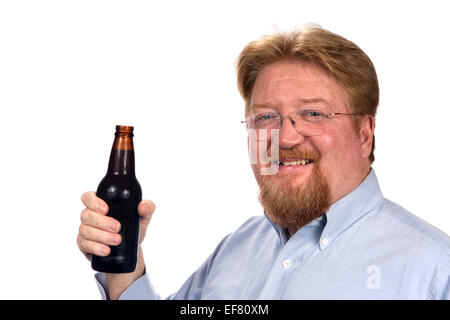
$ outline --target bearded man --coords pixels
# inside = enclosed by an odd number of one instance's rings
[[[260,189],[259,199],[264,210],[264,215],[252,217],[237,230],[223,239],[212,254],[170,299],[450,299],[450,240],[447,235],[382,196],[372,164],[374,160],[374,133],[379,94],[377,76],[370,58],[353,42],[319,27],[310,27],[302,30],[266,36],[248,44],[239,56],[237,63],[238,87],[245,102],[246,125],[249,131],[249,150],[254,160],[251,165]],[[108,245],[118,245],[118,222],[106,216],[107,205],[91,191],[81,196],[86,208],[81,215],[82,223],[78,237],[79,248],[88,258],[93,254],[104,256],[109,253]],[[138,266],[133,273],[117,275],[100,273],[96,275],[103,298],[160,299],[151,285],[140,248]],[[141,243],[155,206],[151,201],[145,200],[138,207],[141,218]]]

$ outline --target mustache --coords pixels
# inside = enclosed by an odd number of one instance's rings
[[[310,150],[305,150],[296,148],[288,149],[284,149],[280,148],[279,151],[279,159],[293,159],[291,158],[298,159],[309,159],[314,161],[318,160],[320,156],[317,152]]]

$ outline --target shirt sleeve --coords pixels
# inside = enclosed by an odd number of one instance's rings
[[[121,300],[159,300],[160,296],[156,292],[153,287],[151,283],[147,273],[145,272],[142,276],[137,279],[123,292],[119,298]],[[104,301],[109,299],[107,283],[106,282],[105,275],[102,273],[96,273],[95,277],[101,296]]]
[[[165,299],[197,300],[202,298],[203,289],[208,277],[209,272],[226,240],[230,236],[226,236],[219,244],[211,255],[206,260],[189,278],[183,285],[178,292],[172,294]],[[133,282],[119,297],[120,300],[158,300],[162,298],[157,294],[152,285],[147,272],[144,272],[144,274]],[[95,277],[102,299],[106,300],[109,299],[107,285],[105,277],[103,273],[97,273]]]

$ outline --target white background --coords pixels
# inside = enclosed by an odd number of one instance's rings
[[[82,205],[79,197],[85,191],[94,190],[105,173],[116,124],[135,125],[136,172],[146,198],[154,201],[157,206],[144,246],[146,262],[156,290],[164,297],[178,289],[194,270],[206,259],[220,240],[251,216],[262,214],[257,198],[257,189],[248,163],[245,128],[239,123],[243,116],[243,103],[236,88],[234,60],[246,44],[264,34],[287,30],[309,23],[316,23],[357,43],[373,60],[379,76],[381,96],[376,128],[376,160],[374,165],[384,195],[449,234],[450,228],[449,195],[449,100],[450,48],[448,38],[450,23],[444,1],[192,1],[0,1],[0,120],[1,141],[0,174],[1,217],[0,242],[0,299],[98,299],[99,295],[89,263],[79,251],[76,242]]]

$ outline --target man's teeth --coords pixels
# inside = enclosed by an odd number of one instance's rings
[[[280,161],[279,165],[287,166],[298,165],[304,165],[308,164],[312,162],[312,160],[308,159],[302,159],[304,160],[293,161],[289,161],[283,162],[285,161]]]

